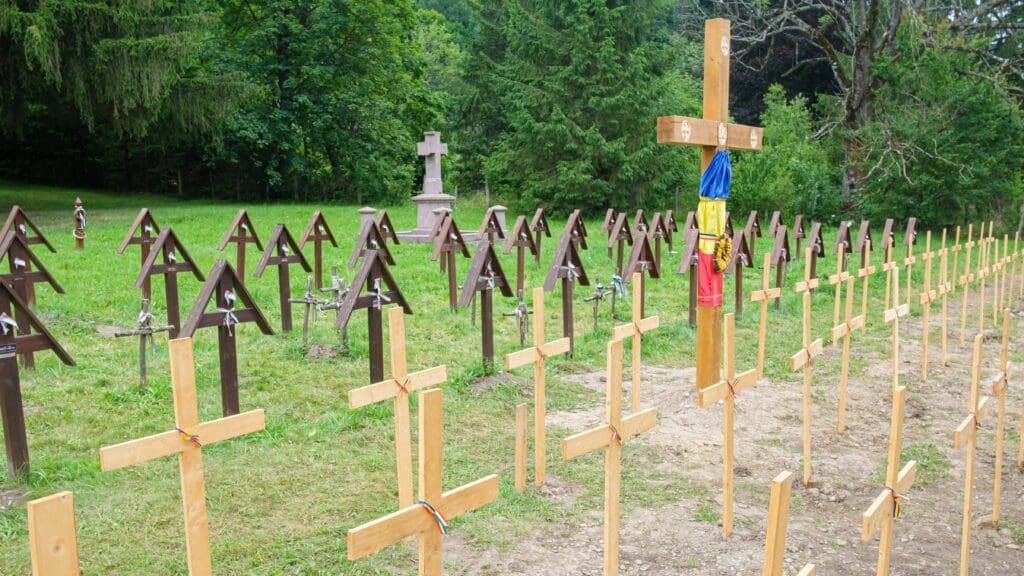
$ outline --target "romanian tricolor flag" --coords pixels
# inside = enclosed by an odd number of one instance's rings
[[[729,195],[732,171],[728,150],[719,150],[701,176],[697,217],[699,231],[698,254],[698,305],[705,307],[720,307],[723,302],[723,272],[731,256],[731,240],[725,237],[726,202]]]

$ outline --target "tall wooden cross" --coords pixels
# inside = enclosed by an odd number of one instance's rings
[[[883,312],[883,319],[884,323],[892,323],[892,385],[893,390],[899,387],[899,355],[900,349],[899,328],[900,318],[909,314],[909,304],[905,303],[901,304],[899,297],[899,267],[893,269],[893,300],[894,307]]]
[[[0,239],[5,238],[8,232],[14,232],[25,246],[30,247],[37,244],[44,244],[51,253],[56,253],[56,250],[41,231],[20,206],[14,204],[11,208],[0,232]],[[29,283],[26,302],[32,307],[35,303],[34,287]]]
[[[405,508],[413,505],[413,481],[409,403],[409,395],[415,391],[440,384],[447,379],[446,365],[442,365],[412,373],[408,372],[404,318],[404,310],[398,306],[388,309],[388,318],[391,356],[391,378],[360,388],[350,390],[348,394],[349,408],[354,409],[391,399],[393,407],[395,450],[399,508]]]
[[[640,411],[641,367],[641,351],[643,335],[659,327],[660,321],[658,316],[643,317],[644,311],[640,286],[643,282],[643,276],[639,271],[632,275],[632,283],[634,287],[632,298],[632,319],[630,323],[617,326],[612,330],[612,338],[618,340],[632,338],[631,379],[631,412],[635,414]]]
[[[21,237],[12,230],[0,237],[0,259],[7,258],[10,272],[6,274],[0,274],[0,282],[10,285],[13,291],[30,307],[30,298],[34,297],[34,283],[47,282],[56,293],[63,294],[64,290]],[[28,336],[31,332],[31,325],[27,316],[16,309],[14,317],[19,335]],[[30,349],[19,353],[24,368],[29,369],[35,368],[34,357]]]
[[[442,428],[443,422],[441,389],[431,389],[419,393],[419,480],[418,501],[391,514],[349,530],[347,534],[347,558],[354,561],[411,537],[418,538],[419,576],[442,576],[442,538],[449,533],[448,521],[492,502],[498,498],[498,476],[491,475],[461,487],[442,493]]]
[[[80,576],[80,571],[73,493],[66,491],[28,502],[26,506],[28,521],[32,576]]]
[[[853,309],[856,278],[845,272],[846,278],[845,320],[841,323],[837,323],[832,329],[831,338],[833,345],[837,344],[839,339],[843,338],[843,345],[840,376],[838,404],[837,429],[840,433],[845,432],[845,420],[850,354],[851,342],[854,331],[865,326],[865,315],[853,317]],[[867,241],[868,246],[871,241]]]
[[[765,347],[767,335],[767,316],[769,300],[779,297],[781,293],[781,287],[770,288],[771,254],[765,253],[763,261],[761,283],[761,289],[750,292],[750,302],[760,302],[759,340],[756,372],[758,380],[762,378],[764,373]]]
[[[926,243],[925,252],[920,256],[925,262],[925,274],[923,290],[918,296],[918,301],[923,306],[921,352],[921,371],[920,378],[922,382],[927,381],[930,327],[930,309],[932,304],[938,297],[938,290],[932,287],[931,277],[932,273],[932,264],[935,254],[931,248],[931,233],[929,229],[926,233]]]
[[[170,340],[169,347],[175,418],[174,428],[168,431],[140,439],[102,448],[99,453],[102,471],[109,471],[176,454],[178,458],[189,573],[194,576],[211,575],[212,571],[202,455],[202,448],[214,443],[263,430],[265,426],[264,410],[260,409],[207,422],[200,422],[198,408],[192,342],[190,338]]]
[[[802,348],[790,358],[790,372],[803,368],[803,382],[802,397],[803,419],[802,437],[803,443],[803,484],[808,487],[811,483],[812,467],[812,372],[814,358],[822,352],[823,344],[820,338],[812,342],[811,317],[811,289],[817,285],[818,279],[812,279],[810,273],[811,252],[812,248],[808,245],[804,265],[805,269],[804,280],[797,285],[797,291],[803,292],[802,341]]]
[[[338,246],[334,236],[321,211],[315,210],[300,238],[298,246],[302,250],[308,242],[312,241],[314,245],[314,278],[316,290],[323,288],[323,244],[329,242],[334,248]],[[387,218],[386,212],[382,217]]]
[[[971,259],[972,249],[975,244],[973,237],[973,223],[968,226],[968,240],[964,246],[966,250],[963,270],[963,274],[957,277],[955,272],[956,268],[956,260],[954,260],[954,277],[961,287],[961,298],[962,306],[961,315],[960,338],[959,346],[962,350],[965,344],[966,334],[967,310],[967,306],[969,298],[970,285],[975,279],[975,274],[971,267]]]
[[[731,53],[730,20],[718,18],[705,21],[704,58],[703,119],[675,116],[658,117],[658,143],[702,146],[701,175],[705,171],[719,150],[737,149],[748,150],[761,150],[763,137],[761,128],[728,123],[729,111],[729,62]],[[721,330],[722,315],[721,274],[712,264],[706,268],[712,274],[698,298],[696,378],[699,390],[711,386],[720,380],[722,335]],[[713,259],[714,246],[718,238],[724,234],[724,217],[726,200],[705,198],[700,201],[707,204],[708,215],[700,232],[706,236],[701,242],[700,252],[705,260]],[[720,211],[711,206],[721,203]]]
[[[910,499],[905,495],[913,485],[917,466],[916,461],[910,461],[900,469],[902,447],[903,425],[907,392],[905,387],[899,386],[893,391],[893,397],[886,474],[886,485],[862,516],[862,526],[861,539],[866,542],[881,530],[876,576],[887,576],[889,572],[894,536],[895,520],[901,516],[902,502]]]
[[[544,289],[539,287],[533,290],[533,300],[534,346],[506,355],[506,368],[510,370],[528,364],[533,364],[534,372],[534,414],[535,485],[540,486],[546,482],[546,389],[545,362],[548,357],[558,354],[567,354],[570,350],[570,339],[565,337],[549,342],[545,342]]]
[[[148,208],[142,208],[127,233],[117,251],[118,254],[123,254],[129,245],[136,244],[140,245],[141,263],[144,264],[150,251],[150,246],[154,241],[156,235],[160,233],[160,228]],[[143,299],[151,299],[151,284],[148,277],[142,287]]]
[[[654,427],[657,419],[657,411],[653,408],[622,418],[622,369],[623,341],[611,340],[607,347],[606,424],[569,437],[562,441],[563,459],[567,461],[597,450],[604,450],[605,469],[604,536],[603,572],[605,576],[616,576],[619,572],[619,540],[622,442]]]
[[[292,328],[291,297],[291,291],[289,269],[291,265],[299,264],[306,273],[312,272],[312,269],[302,253],[300,248],[284,224],[278,224],[275,228],[267,242],[267,246],[254,272],[256,278],[261,277],[268,265],[277,266],[281,323],[283,332],[290,332]]]
[[[871,257],[872,241],[868,238],[862,250],[862,265],[857,272],[857,276],[861,279],[862,287],[861,310],[861,315],[866,319],[869,299],[869,282],[870,276],[876,272],[877,268],[871,265]],[[861,327],[862,334],[866,333],[866,322]]]
[[[1000,362],[1000,373],[992,380],[992,394],[997,400],[997,420],[993,496],[993,510],[990,525],[998,529],[1000,517],[1000,510],[1003,462],[1004,458],[1005,417],[1006,409],[1006,396],[1008,389],[1008,374],[1012,365],[1008,360],[1009,331],[1010,327],[1010,309],[1006,307],[1003,311],[1003,317]]]
[[[264,247],[244,207],[236,215],[229,226],[218,247],[218,251],[223,251],[230,242],[236,244],[236,269],[238,278],[244,282],[245,274],[246,246],[251,243],[255,245],[259,251],[263,251]]]
[[[699,408],[706,408],[715,404],[720,400],[724,401],[723,422],[723,495],[722,528],[723,539],[728,539],[733,528],[734,480],[734,439],[735,417],[735,399],[737,394],[756,385],[758,381],[757,369],[752,369],[737,375],[735,363],[735,315],[730,313],[725,315],[725,378],[716,384],[707,388],[698,390],[697,400]]]
[[[844,222],[841,223],[835,246],[835,252],[837,260],[836,274],[830,275],[828,279],[829,284],[835,286],[833,325],[838,325],[840,320],[840,312],[842,304],[842,292],[843,284],[851,277],[848,264],[849,258],[853,248],[850,237],[849,226],[849,222]],[[836,341],[831,342],[834,348],[837,344]]]
[[[944,227],[942,237],[942,246],[938,253],[940,257],[940,275],[938,289],[938,295],[942,298],[941,323],[941,365],[948,366],[948,296],[952,289],[952,283],[950,282],[947,240],[947,230]],[[959,234],[959,226],[957,229],[957,237]]]
[[[772,480],[766,536],[765,553],[762,576],[782,576],[785,556],[785,546],[793,478],[792,473],[785,471]],[[807,564],[800,571],[798,576],[814,576],[816,569],[814,564]]]
[[[165,305],[167,312],[167,324],[171,327],[169,335],[172,339],[177,337],[181,328],[180,302],[177,277],[178,273],[191,273],[200,283],[205,280],[202,272],[171,228],[167,227],[159,232],[141,269],[135,283],[136,288],[143,288],[155,274],[163,276],[165,293]]]
[[[884,294],[884,309],[890,308],[890,304],[889,300],[892,293],[891,280],[892,282],[892,269],[897,265],[893,256],[893,251],[896,245],[894,229],[895,223],[894,219],[889,219],[885,220],[879,246],[882,248],[884,260],[882,269],[886,274],[886,284]]]
[[[966,449],[966,457],[962,528],[961,533],[960,576],[966,576],[969,572],[971,531],[973,520],[972,513],[977,432],[984,418],[990,399],[980,396],[980,374],[981,352],[984,335],[980,333],[974,337],[974,342],[969,413],[954,431],[954,450]]]

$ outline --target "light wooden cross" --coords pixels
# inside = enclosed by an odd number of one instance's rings
[[[787,471],[781,473],[772,481],[766,534],[765,555],[762,576],[781,576],[785,557],[785,546],[788,523],[793,477],[792,473]],[[815,565],[807,564],[801,570],[797,576],[815,576]]]
[[[916,243],[917,234],[916,229],[916,219],[912,217],[908,223],[907,231],[905,235],[904,242],[907,246],[907,255],[902,262],[906,268],[907,282],[907,305],[911,303],[913,294],[912,289],[912,274],[913,266],[916,262],[916,258],[914,254],[914,247]]]
[[[723,539],[728,539],[733,527],[734,481],[734,449],[735,403],[736,394],[753,387],[758,381],[756,368],[736,375],[735,356],[735,316],[731,313],[724,316],[725,376],[723,380],[707,388],[698,390],[698,406],[705,409],[721,400],[724,400],[723,423],[723,502],[722,521]]]
[[[925,273],[923,291],[918,294],[918,299],[923,308],[921,352],[921,369],[920,380],[923,382],[927,381],[930,325],[930,311],[931,305],[938,296],[938,290],[932,287],[931,278],[932,264],[935,254],[931,249],[931,230],[926,232],[926,248],[921,257],[925,262]]]
[[[807,246],[805,252],[805,270],[803,282],[797,284],[797,290],[803,292],[803,348],[790,358],[790,372],[803,368],[803,427],[802,431],[803,447],[803,482],[805,486],[810,485],[812,471],[811,454],[812,391],[811,387],[812,369],[814,358],[823,351],[823,344],[821,339],[811,342],[811,291],[817,284],[817,279],[810,280],[812,255],[813,247]]]
[[[442,537],[448,533],[448,521],[456,517],[495,501],[498,497],[498,476],[492,475],[442,494],[442,392],[439,388],[420,392],[419,409],[419,501],[396,512],[349,530],[347,534],[347,558],[353,561],[374,553],[384,548],[412,537],[418,538],[420,576],[442,576]]]
[[[1010,258],[1009,253],[1009,239],[1008,234],[1004,234],[1002,242],[1003,251],[1001,256],[998,261],[997,267],[999,274],[997,295],[995,301],[995,305],[993,308],[993,324],[997,326],[998,320],[998,311],[1003,310],[1006,297],[1006,284],[1007,270]]]
[[[997,425],[995,453],[995,462],[993,496],[993,511],[990,525],[998,530],[1000,515],[1000,509],[1005,428],[1006,396],[1008,389],[1008,375],[1012,365],[1008,360],[1009,331],[1010,327],[1010,309],[1006,307],[1003,311],[1003,318],[1000,363],[1000,373],[992,380],[992,394],[997,400]]]
[[[828,279],[829,284],[835,286],[834,309],[834,313],[833,326],[837,326],[840,322],[843,288],[843,283],[847,282],[854,278],[846,268],[845,262],[847,253],[839,253],[836,258],[837,264],[837,268],[836,273],[829,276]],[[835,348],[838,344],[838,340],[833,338],[832,345]]]
[[[979,241],[979,251],[978,268],[976,273],[979,283],[978,333],[984,332],[985,309],[986,303],[986,280],[990,273],[990,263],[989,258],[992,241],[991,234],[991,224],[990,222],[989,236],[985,238],[984,231],[984,224],[983,222],[981,237]]]
[[[265,426],[264,410],[260,409],[222,418],[205,423],[199,421],[192,342],[191,338],[182,338],[169,341],[170,367],[173,390],[175,421],[175,429],[144,438],[102,448],[99,453],[102,471],[111,471],[173,454],[178,454],[186,542],[187,560],[190,576],[209,576],[212,572],[202,456],[202,448],[220,441],[263,430]]]
[[[871,255],[871,239],[865,241],[864,249],[862,253],[863,265],[857,272],[857,276],[861,279],[862,287],[861,316],[866,319],[869,296],[869,277],[876,272],[877,268],[870,263]],[[866,334],[866,321],[861,326],[861,330],[862,334]]]
[[[750,302],[760,302],[760,310],[759,333],[757,364],[756,369],[757,379],[763,379],[765,355],[765,346],[767,334],[767,316],[769,300],[779,297],[781,293],[781,287],[770,287],[771,258],[770,253],[765,253],[763,262],[761,282],[761,289],[752,291],[750,297]],[[812,288],[817,285],[816,282]]]
[[[632,292],[632,318],[630,323],[613,327],[612,338],[618,340],[632,338],[631,377],[631,413],[635,414],[640,411],[641,365],[641,345],[644,334],[659,327],[660,321],[658,316],[643,317],[643,295],[639,288],[643,282],[643,274],[637,271],[632,278],[632,284],[635,288]]]
[[[831,329],[831,340],[833,345],[837,345],[839,339],[843,338],[843,344],[838,403],[837,430],[842,434],[845,430],[845,416],[846,410],[850,352],[853,332],[858,329],[863,327],[866,322],[864,315],[853,317],[853,304],[856,281],[852,275],[846,274],[846,288],[845,319],[842,323],[838,323]],[[867,241],[868,246],[871,241]]]
[[[657,411],[653,408],[622,418],[622,368],[623,340],[613,340],[608,343],[607,352],[606,424],[564,439],[562,443],[563,459],[567,461],[600,449],[604,450],[605,469],[604,536],[603,570],[604,576],[616,576],[619,572],[619,541],[622,441],[655,427],[657,419]]]
[[[1019,231],[1015,233],[1013,249],[1011,255],[1011,270],[1010,274],[1008,298],[1007,306],[1009,307],[1013,297],[1017,291],[1014,287],[1017,276],[1017,263],[1020,258],[1019,245],[1020,233]],[[1024,292],[1024,283],[1022,283],[1022,292]]]
[[[66,491],[29,502],[27,506],[31,560],[33,576],[79,576],[80,573],[73,494]]]
[[[900,304],[899,293],[899,267],[893,270],[894,277],[893,288],[893,300],[894,308],[883,311],[883,321],[887,324],[891,322],[893,326],[892,344],[893,352],[892,376],[894,392],[899,386],[899,352],[900,348],[899,333],[899,318],[909,314],[909,304],[906,303]]]
[[[944,227],[942,234],[942,246],[938,253],[940,257],[940,266],[939,283],[937,289],[937,293],[942,299],[941,346],[941,365],[948,366],[948,296],[952,289],[952,284],[950,281],[948,261],[948,254],[949,250],[946,245],[947,237],[947,231]]]
[[[534,431],[535,473],[535,485],[540,486],[544,484],[546,479],[546,387],[545,364],[546,359],[553,355],[569,353],[570,347],[570,339],[565,337],[545,343],[544,304],[544,287],[538,287],[533,290],[533,329],[534,345],[535,346],[506,355],[506,369],[512,369],[533,363],[534,373],[534,410],[535,414]]]
[[[906,388],[899,385],[894,391],[890,428],[886,476],[886,485],[862,516],[862,525],[861,540],[867,541],[880,531],[879,553],[876,571],[876,576],[886,576],[889,572],[894,536],[895,520],[900,517],[901,502],[910,499],[905,495],[913,485],[916,473],[917,461],[910,461],[900,469],[900,458],[902,450],[903,423],[905,414]]]
[[[973,224],[969,224],[968,231],[968,240],[964,246],[966,250],[963,270],[965,273],[958,277],[956,275],[956,260],[954,260],[954,273],[953,275],[961,286],[961,300],[962,304],[959,347],[962,349],[965,346],[968,297],[971,283],[975,280],[975,275],[971,268],[971,261],[972,249],[975,245],[973,238]]]
[[[447,379],[446,364],[412,373],[408,373],[404,319],[404,309],[400,307],[388,308],[388,321],[391,358],[391,378],[363,387],[350,390],[348,396],[350,410],[391,399],[393,404],[394,418],[396,466],[399,502],[399,508],[405,508],[413,505],[413,487],[409,396],[412,392],[442,383]]]
[[[970,412],[956,429],[954,433],[954,450],[966,449],[965,485],[964,491],[961,550],[960,561],[960,576],[966,576],[969,572],[974,476],[977,433],[986,412],[990,399],[980,397],[980,371],[981,353],[984,336],[980,333],[975,336],[973,353],[970,404]]]

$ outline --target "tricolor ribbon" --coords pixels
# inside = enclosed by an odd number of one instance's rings
[[[904,494],[900,493],[893,487],[886,486],[886,489],[889,490],[892,496],[893,504],[893,518],[898,519],[901,517],[902,511],[902,506],[901,502],[906,502],[910,501],[910,497]]]
[[[447,535],[449,531],[448,521],[440,511],[428,502],[424,500],[419,500],[418,504],[424,508],[427,513],[431,515],[437,525],[439,532],[443,535]]]
[[[187,441],[198,447],[202,447],[198,434],[193,434],[186,431],[180,428],[175,427],[175,430],[181,434],[183,440]]]
[[[614,425],[608,423],[608,427],[612,430],[612,441],[617,443],[621,445],[622,437],[620,433]]]

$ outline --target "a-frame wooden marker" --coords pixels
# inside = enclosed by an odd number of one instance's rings
[[[640,311],[642,316],[645,310],[646,298],[646,284],[647,276],[653,279],[660,279],[660,268],[657,262],[647,234],[637,236],[623,272],[623,281],[628,282],[636,279],[636,273],[640,273],[639,283],[633,283],[633,291],[640,291]]]
[[[388,309],[388,319],[390,344],[391,378],[365,387],[350,390],[348,394],[349,409],[355,409],[392,399],[393,409],[397,483],[398,489],[398,508],[405,508],[414,505],[411,431],[409,405],[409,395],[416,391],[437,385],[447,380],[447,366],[442,365],[412,373],[408,372],[404,318],[404,310],[398,306]]]
[[[661,257],[661,246],[662,240],[665,240],[670,250],[672,249],[672,233],[666,225],[662,214],[659,212],[654,214],[652,220],[649,235],[649,240],[653,243],[655,260],[660,271],[662,262]]]
[[[748,242],[750,246],[751,253],[756,255],[756,238],[762,237],[762,232],[757,210],[752,210],[744,227],[744,231],[748,238]]]
[[[455,256],[457,252],[467,259],[471,256],[466,243],[453,217],[449,214],[437,220],[438,231],[432,234],[435,243],[431,258],[435,261],[441,258],[441,271],[447,270],[448,280],[449,309],[454,312],[458,307],[458,294],[455,264]]]
[[[530,229],[535,235],[535,242],[536,251],[534,252],[535,258],[535,265],[540,266],[542,239],[543,236],[551,237],[551,232],[547,217],[542,207],[537,209],[530,223]]]
[[[180,306],[177,278],[178,273],[191,273],[198,281],[203,282],[205,278],[197,265],[171,228],[169,227],[160,231],[155,240],[135,282],[135,288],[142,288],[155,275],[163,275],[165,292],[165,304],[167,311],[167,324],[172,327],[168,334],[171,339],[176,338],[181,327]]]
[[[642,209],[638,209],[635,214],[632,224],[631,230],[635,238],[641,235],[648,235],[650,228],[650,223]]]
[[[613,208],[608,208],[605,215],[600,232],[603,235],[607,237],[611,228],[612,224],[614,224],[616,216],[616,210]]]
[[[412,310],[399,288],[380,252],[372,250],[364,254],[361,265],[352,281],[351,287],[347,292],[338,313],[338,323],[346,327],[356,309],[366,309],[368,326],[369,378],[371,383],[384,381],[383,360],[383,325],[382,308],[389,303],[399,305],[406,314],[412,314]]]
[[[949,250],[947,246],[947,230],[944,227],[942,237],[942,246],[938,253],[940,257],[940,274],[939,283],[937,288],[938,294],[942,299],[941,346],[941,363],[944,367],[948,365],[948,296],[953,291],[953,286],[949,272],[949,262],[948,258]],[[957,227],[957,244],[959,241],[959,227]]]
[[[32,576],[80,576],[76,523],[73,494],[65,491],[28,502],[26,506],[28,522]]]
[[[746,236],[741,229],[732,233],[732,256],[726,268],[725,274],[734,274],[734,312],[739,316],[742,312],[744,299],[743,286],[743,268],[753,268],[753,259],[746,240]]]
[[[317,210],[313,214],[302,234],[297,247],[302,250],[308,242],[312,241],[314,245],[314,280],[317,291],[323,287],[323,243],[328,242],[336,248],[338,244],[321,211]],[[385,212],[382,218],[388,218]]]
[[[969,298],[970,285],[975,279],[975,275],[971,265],[971,259],[972,249],[975,244],[973,237],[973,224],[969,224],[968,231],[968,240],[964,246],[966,250],[963,271],[965,272],[956,279],[961,286],[961,300],[962,308],[961,313],[960,336],[959,348],[963,349],[966,339],[967,306]],[[956,259],[954,262],[954,271],[956,264]]]
[[[148,208],[142,208],[127,233],[117,251],[118,254],[123,254],[129,245],[136,244],[140,245],[141,259],[141,265],[145,263],[149,254],[151,245],[161,230]],[[151,283],[148,277],[142,287],[143,299],[151,299]]]
[[[588,234],[584,220],[581,211],[577,209],[570,214],[563,234],[569,233],[573,243],[577,246],[577,250],[584,250],[588,249],[586,238]]]
[[[1005,420],[1006,408],[1006,395],[1008,391],[1008,375],[1012,365],[1008,360],[1009,331],[1010,327],[1010,308],[1004,308],[1003,315],[1000,361],[1000,373],[992,380],[992,395],[997,401],[997,427],[996,436],[993,496],[993,511],[989,526],[998,529],[1000,517],[1001,490],[1002,484],[1002,472],[1004,457]]]
[[[809,235],[807,237],[808,244],[812,249],[811,255],[812,261],[810,270],[812,278],[817,278],[817,259],[826,257],[822,232],[822,225],[818,222],[812,222]]]
[[[11,272],[7,274],[0,274],[0,283],[8,284],[17,295],[29,306],[30,296],[35,296],[34,283],[47,282],[56,293],[64,294],[64,290],[35,254],[18,234],[11,231],[0,237],[0,259],[7,258]],[[18,335],[25,336],[31,335],[31,323],[27,315],[16,310],[14,318],[17,324]],[[30,369],[34,368],[34,357],[31,350],[19,351],[23,367]]]
[[[758,381],[763,378],[764,370],[765,346],[767,335],[767,317],[769,300],[781,296],[781,287],[770,288],[771,254],[765,253],[763,259],[761,289],[752,291],[750,297],[750,302],[760,302],[759,338],[756,372]]]
[[[390,218],[386,210],[380,210],[374,220],[382,238],[385,244],[388,242],[392,242],[396,245],[400,245],[400,240],[397,231]]]
[[[776,226],[773,246],[771,252],[772,265],[776,268],[776,288],[779,288],[779,295],[774,300],[775,309],[779,311],[781,304],[781,289],[786,273],[787,263],[793,260],[788,233],[786,226],[781,224]]]
[[[349,530],[347,534],[347,557],[352,562],[412,537],[418,538],[419,560],[418,576],[442,576],[442,538],[449,533],[448,521],[492,502],[498,498],[498,476],[492,475],[442,494],[442,432],[443,422],[441,389],[431,389],[419,393],[419,480],[418,501],[391,514]]]
[[[931,248],[931,233],[929,229],[926,233],[926,248],[921,257],[925,262],[925,274],[923,290],[918,296],[918,300],[923,309],[922,324],[921,357],[921,371],[920,378],[922,382],[927,381],[928,373],[929,340],[930,332],[930,311],[931,305],[938,297],[938,290],[932,287],[931,279],[932,273],[932,261],[935,255]]]
[[[0,416],[2,420],[8,465],[8,477],[13,478],[21,473],[27,477],[29,469],[29,456],[21,392],[19,370],[15,354],[52,350],[65,365],[74,366],[74,361],[20,296],[6,282],[0,282]],[[16,333],[14,315],[23,318],[31,332]],[[16,237],[9,233],[7,237]]]
[[[870,228],[870,222],[867,220],[862,220],[860,224],[854,245],[853,251],[860,254],[861,256],[860,268],[864,268],[867,260],[867,254],[865,250],[867,246],[867,243],[872,241],[872,238]]]
[[[795,249],[794,253],[796,258],[801,257],[803,253],[801,250],[801,240],[806,237],[806,231],[804,226],[803,215],[801,214],[797,214],[794,219],[792,230],[793,237],[795,244]]]
[[[837,431],[842,434],[845,430],[845,417],[846,409],[851,341],[854,331],[861,328],[865,325],[866,319],[864,315],[853,317],[854,298],[856,283],[856,278],[847,272],[844,272],[846,286],[845,319],[841,324],[837,323],[831,330],[831,339],[833,346],[838,345],[838,339],[843,338],[843,345],[838,400]],[[867,249],[870,250],[870,241],[867,241]]]
[[[360,258],[368,251],[373,250],[379,252],[389,266],[393,266],[395,262],[382,231],[376,223],[368,220],[364,223],[355,243],[351,254],[347,264],[350,269],[355,268],[358,263]]]
[[[804,280],[796,288],[803,293],[802,302],[802,348],[790,358],[790,372],[803,369],[802,405],[803,417],[802,437],[803,445],[803,474],[802,481],[805,486],[811,486],[812,468],[812,372],[815,357],[823,351],[823,344],[820,338],[812,342],[811,317],[811,289],[818,280],[810,278],[810,254],[805,257],[805,269]],[[807,250],[812,251],[808,245]]]
[[[684,232],[690,230],[698,230],[698,228],[695,211],[688,211],[684,223]],[[726,219],[728,223],[730,220],[728,213]]]
[[[793,476],[791,472],[785,471],[772,480],[766,536],[765,553],[762,576],[782,576],[785,556],[785,546],[789,515]],[[798,576],[814,576],[816,571],[814,564],[807,564],[800,571]]]
[[[692,327],[696,326],[697,318],[697,286],[699,277],[698,254],[697,249],[699,234],[696,228],[684,228],[683,237],[683,248],[677,273],[689,275],[689,300],[688,304],[689,316],[689,325]]]
[[[861,252],[862,256],[862,265],[857,272],[857,277],[861,279],[862,288],[861,307],[861,316],[865,317],[865,322],[861,326],[861,330],[862,334],[866,334],[866,325],[867,311],[869,299],[869,278],[876,272],[877,268],[871,265],[872,240],[868,239],[865,244]]]
[[[561,280],[562,318],[563,336],[570,339],[570,346],[569,355],[573,353],[574,330],[573,299],[574,286],[577,281],[583,286],[589,286],[590,283],[574,241],[570,233],[566,231],[561,237],[548,271],[544,286],[546,292],[553,291],[556,281]]]
[[[885,310],[882,317],[884,323],[892,323],[892,386],[893,390],[899,387],[899,367],[900,363],[899,359],[900,345],[899,328],[900,318],[909,314],[909,304],[905,303],[900,304],[899,293],[899,267],[893,268],[893,308]]]
[[[475,293],[480,292],[481,320],[481,343],[482,357],[485,368],[494,365],[493,301],[494,290],[498,289],[504,297],[514,297],[513,292],[494,249],[490,242],[482,239],[478,244],[460,295],[459,307],[470,305]]]
[[[305,272],[310,273],[312,269],[302,253],[298,245],[284,224],[277,224],[267,243],[267,246],[254,272],[256,278],[261,277],[267,266],[277,266],[281,323],[283,332],[290,332],[292,328],[291,293],[289,269],[292,264],[299,264]]]
[[[850,275],[848,261],[853,248],[849,229],[850,221],[841,222],[834,249],[837,259],[836,274],[830,275],[828,279],[829,284],[835,286],[833,325],[838,325],[840,318],[840,312],[842,304],[842,284],[848,280]],[[832,346],[836,346],[835,341]]]
[[[510,370],[529,364],[533,364],[534,374],[534,417],[535,486],[542,486],[546,480],[546,391],[545,360],[551,356],[570,352],[570,339],[565,337],[545,343],[544,288],[533,288],[533,300],[534,346],[506,355],[506,368]]]
[[[169,341],[171,378],[173,389],[175,421],[174,428],[168,431],[140,439],[102,448],[99,453],[102,471],[111,471],[171,455],[178,455],[189,574],[193,576],[210,575],[212,571],[202,455],[202,449],[214,443],[263,430],[265,426],[264,410],[260,409],[207,422],[200,422],[198,408],[192,342],[189,337]]]
[[[612,330],[612,338],[618,340],[632,338],[631,377],[631,412],[635,414],[640,411],[640,393],[642,378],[641,352],[643,335],[648,332],[661,326],[659,316],[644,317],[644,308],[641,294],[642,290],[637,288],[643,284],[643,276],[641,272],[632,272],[632,280],[634,288],[632,298],[632,319],[630,323],[617,326]]]
[[[264,335],[271,335],[275,332],[229,263],[224,260],[217,260],[202,287],[192,308],[179,333],[181,338],[192,338],[199,328],[217,327],[221,386],[222,408],[224,416],[239,414],[238,374],[236,336],[236,324],[254,322]],[[215,310],[206,312],[212,301]],[[235,308],[241,302],[242,308]]]
[[[726,235],[731,237],[733,235],[734,229],[731,216],[731,212],[727,211],[725,215],[725,224],[724,228]],[[696,223],[694,222],[692,227],[696,228]]]
[[[906,268],[907,280],[907,303],[909,304],[913,301],[912,282],[912,275],[913,265],[917,262],[914,253],[914,247],[917,242],[916,218],[912,217],[908,219],[906,230],[904,236],[904,243],[907,247],[907,256],[903,259],[903,264]]]
[[[612,279],[617,290],[612,294],[611,309],[612,318],[615,319],[615,304],[618,291],[623,291],[625,268],[624,270],[625,259],[624,247],[628,242],[629,246],[634,244],[634,238],[627,221],[625,213],[619,213],[609,232],[607,247],[609,257],[612,257],[613,251],[616,253],[616,260],[615,271]]]
[[[980,374],[981,352],[984,335],[980,333],[975,336],[973,353],[970,401],[970,411],[954,432],[954,450],[966,449],[966,457],[960,563],[960,576],[966,576],[969,572],[971,531],[973,520],[972,514],[977,433],[985,416],[990,401],[990,397],[980,397]]]
[[[667,239],[671,253],[672,250],[673,242],[673,233],[678,231],[678,227],[673,210],[665,210],[665,215],[664,219],[666,227],[670,233]],[[728,214],[727,212],[727,223],[729,223]]]
[[[620,506],[622,442],[653,428],[657,422],[657,410],[652,408],[623,418],[622,413],[622,370],[623,341],[611,340],[607,347],[606,424],[567,438],[562,441],[563,459],[567,461],[598,450],[604,450],[605,470],[604,535],[603,576],[616,576],[619,572]]]
[[[8,232],[14,232],[26,247],[30,247],[39,244],[44,244],[51,253],[56,253],[55,249],[45,236],[20,206],[14,204],[9,212],[2,229],[0,229],[0,239],[5,238]],[[29,306],[35,306],[34,284],[30,283],[27,287],[28,293],[25,299]],[[26,272],[31,270],[29,262]],[[11,266],[14,273],[14,264],[12,261]]]
[[[902,502],[910,499],[905,495],[913,485],[915,479],[917,463],[911,460],[900,469],[902,447],[903,425],[907,392],[905,387],[898,385],[893,394],[886,474],[886,485],[862,516],[862,525],[861,538],[865,543],[880,531],[879,553],[876,571],[876,576],[888,576],[894,540],[895,520],[901,517]]]
[[[767,232],[768,236],[772,238],[776,237],[777,230],[780,225],[783,225],[781,214],[781,211],[773,211]]]
[[[529,317],[531,312],[525,301],[525,258],[527,250],[536,257],[539,253],[531,231],[527,224],[525,216],[519,215],[511,231],[507,236],[504,253],[509,254],[514,247],[516,251],[516,285],[515,294],[518,301],[515,310],[505,313],[505,316],[512,316],[516,318],[519,327],[520,347],[524,346],[528,335]]]
[[[487,209],[479,229],[477,237],[492,244],[497,240],[505,240],[505,233],[498,218],[494,206]]]
[[[238,278],[244,282],[245,270],[246,248],[247,244],[254,244],[261,253],[265,249],[245,209],[240,209],[229,226],[218,247],[218,251],[222,251],[231,243],[236,244],[236,263],[235,268]]]
[[[757,369],[752,369],[736,375],[735,356],[735,314],[725,314],[724,320],[725,374],[723,380],[711,386],[698,390],[697,399],[699,408],[706,408],[715,404],[720,400],[724,401],[723,424],[723,492],[722,531],[723,539],[728,539],[733,528],[734,486],[734,450],[735,400],[737,394],[756,385],[758,381]]]

